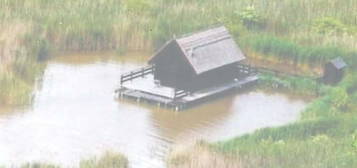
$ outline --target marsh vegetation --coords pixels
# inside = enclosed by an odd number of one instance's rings
[[[1,89],[2,104],[22,104],[27,101],[14,102],[21,99],[28,100],[27,95],[33,86],[34,74],[41,68],[37,62],[53,56],[55,52],[117,50],[119,55],[129,50],[153,50],[172,37],[205,28],[215,24],[223,24],[227,26],[248,55],[254,56],[263,54],[263,59],[290,62],[295,65],[301,64],[315,66],[321,65],[327,60],[337,55],[348,58],[349,62],[356,62],[356,35],[357,29],[356,2],[352,0],[316,0],[312,1],[306,0],[295,1],[291,0],[254,1],[250,0],[233,1],[203,0],[198,1],[176,0],[167,1],[161,0],[139,0],[79,1],[61,0],[54,2],[43,0],[4,0],[0,5],[0,21],[2,36],[2,65],[10,63],[15,65],[1,73],[4,88],[8,88],[10,83],[14,83],[13,87],[21,89]],[[14,33],[9,33],[10,29]]]
[[[301,94],[318,95],[304,112],[300,121],[284,127],[263,129],[255,133],[209,146],[217,158],[226,157],[239,158],[239,164],[243,167],[356,167],[357,115],[356,105],[357,99],[357,0],[275,0],[264,1],[252,0],[135,0],[109,0],[105,1],[89,0],[74,1],[70,0],[2,0],[0,8],[0,105],[23,105],[31,102],[32,92],[38,78],[42,76],[47,61],[58,53],[78,51],[98,51],[115,50],[119,56],[130,50],[154,50],[166,41],[178,35],[202,29],[215,24],[223,24],[227,26],[248,57],[263,60],[265,64],[274,63],[287,64],[308,76],[317,76],[322,74],[312,73],[311,69],[319,69],[328,59],[342,57],[349,65],[344,81],[335,86],[327,86],[310,79],[294,77],[277,77],[270,74],[263,74],[261,83],[264,88],[281,89]]]
[[[128,161],[125,157],[120,154],[113,153],[107,152],[102,156],[98,158],[94,157],[89,159],[81,160],[78,167],[81,168],[128,168]],[[60,168],[63,166],[54,165],[56,164],[36,163],[28,163],[21,166],[19,167],[24,168]]]

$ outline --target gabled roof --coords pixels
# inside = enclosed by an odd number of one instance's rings
[[[348,65],[341,59],[343,58],[336,58],[330,61],[330,63],[335,67],[338,69],[342,69],[346,67]]]
[[[224,26],[220,26],[215,28],[200,32],[190,35],[175,39],[170,42],[176,42],[180,48],[183,56],[187,59],[190,64],[197,74],[212,70],[223,66],[241,61],[245,59],[245,56],[237,45],[232,37]],[[171,43],[167,43],[162,49],[158,51],[158,53],[164,48]],[[152,62],[158,54],[157,54],[149,61]]]

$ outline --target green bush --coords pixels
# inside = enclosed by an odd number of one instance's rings
[[[87,160],[84,160],[80,162],[80,168],[128,168],[128,161],[123,155],[111,153],[106,153],[105,155],[98,159],[95,158]]]
[[[336,87],[338,88],[332,88],[330,91],[329,96],[330,98],[330,102],[329,102],[336,111],[343,110],[344,110],[348,102],[349,96],[344,88]]]
[[[323,34],[338,34],[347,32],[347,27],[339,20],[335,18],[329,17],[325,17],[323,18],[317,19],[314,24],[314,28],[316,32]]]
[[[135,12],[140,13],[144,12],[150,9],[154,3],[153,1],[147,0],[128,0],[124,1],[124,3],[129,11],[135,13]]]
[[[353,141],[352,146],[357,153],[357,131],[356,131],[353,136]]]
[[[20,167],[23,168],[60,168],[59,166],[51,165],[52,164],[37,163],[31,163],[33,164],[28,163]]]
[[[240,19],[247,28],[251,28],[255,29],[258,28],[262,28],[264,23],[264,21],[262,17],[258,12],[254,6],[248,6],[240,12],[236,12]]]
[[[318,82],[314,79],[305,77],[294,77],[290,76],[278,77],[273,74],[265,73],[260,75],[260,86],[264,88],[268,88],[281,90],[285,90],[290,92],[294,92],[296,94],[317,95],[323,94],[325,91],[325,86]]]

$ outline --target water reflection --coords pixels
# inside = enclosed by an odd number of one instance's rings
[[[262,127],[282,125],[293,121],[298,118],[300,110],[306,106],[304,102],[298,99],[290,99],[281,94],[268,94],[258,91],[246,92],[223,98],[183,112],[175,112],[148,105],[124,101],[118,101],[114,99],[113,92],[118,86],[120,74],[141,66],[147,58],[145,54],[137,53],[123,57],[115,57],[110,54],[97,53],[93,54],[64,56],[50,62],[45,72],[41,89],[37,91],[33,107],[20,113],[6,113],[0,117],[0,165],[15,165],[33,161],[50,162],[67,166],[77,165],[78,161],[89,157],[102,154],[107,151],[121,152],[128,157],[133,167],[164,167],[163,159],[170,148],[175,145],[182,145],[191,143],[198,139],[204,139],[210,141],[222,140],[253,131]]]

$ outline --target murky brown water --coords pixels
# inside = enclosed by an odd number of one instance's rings
[[[59,164],[69,167],[76,166],[79,160],[101,155],[107,151],[120,152],[128,157],[132,167],[137,168],[153,167],[157,168],[164,167],[164,159],[169,150],[176,145],[183,145],[190,144],[200,139],[211,141],[223,140],[247,133],[263,127],[284,125],[297,119],[301,110],[305,107],[305,102],[298,99],[291,99],[282,94],[270,94],[259,91],[253,91],[226,97],[183,112],[175,112],[148,105],[115,100],[113,93],[118,86],[120,74],[141,66],[148,57],[134,53],[128,56],[112,58],[109,54],[91,54],[64,56],[50,62],[45,72],[42,85],[37,92],[33,106],[26,110],[14,109],[0,115],[0,165],[16,165],[26,162],[38,161]]]

